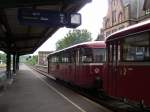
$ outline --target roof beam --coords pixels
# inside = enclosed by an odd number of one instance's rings
[[[42,37],[39,36],[29,36],[27,37],[29,38],[25,38],[28,36],[23,36],[24,37],[18,36],[17,37],[13,37],[11,41],[16,42],[21,41],[25,41],[36,40]],[[2,37],[4,38],[0,37],[0,41],[7,41],[7,38],[6,38]]]
[[[36,40],[42,38],[39,36],[28,36],[28,37],[27,39],[25,35],[24,37],[15,37],[14,36],[13,41],[23,41]]]
[[[16,0],[18,1],[14,0],[0,0],[0,8],[7,8],[20,7],[24,7],[38,5],[51,5],[66,4],[72,4],[84,2],[85,3],[92,1],[90,0]]]
[[[10,36],[11,34],[11,30],[9,25],[8,22],[4,9],[0,9],[0,19],[1,27],[3,30],[3,32],[7,35],[5,36]]]
[[[36,46],[33,45],[33,46],[20,47],[12,47],[11,49],[11,53],[14,52],[23,52],[24,50],[24,52],[28,51],[32,51],[36,48],[34,47],[38,47]],[[9,51],[9,49],[7,48],[2,47],[4,48],[2,49],[6,49],[4,50]]]

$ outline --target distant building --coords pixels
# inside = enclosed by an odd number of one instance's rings
[[[47,57],[49,53],[50,55],[51,51],[39,51],[38,54],[38,64],[41,65],[47,66],[48,62],[47,61]]]
[[[103,19],[103,27],[104,28],[100,29],[101,33],[100,36],[98,36],[97,40],[103,40],[108,36],[114,32],[123,28],[137,23],[148,19],[150,18],[150,0],[108,0],[108,10],[107,14]]]

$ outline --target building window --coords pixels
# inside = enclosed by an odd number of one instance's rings
[[[120,24],[123,20],[123,15],[121,11],[119,14],[118,20]]]
[[[112,32],[113,33],[117,31],[117,29],[113,29]]]
[[[110,25],[110,20],[108,18],[105,23],[105,28],[108,28]]]
[[[119,26],[119,30],[123,29],[125,26],[124,25],[120,27]]]
[[[111,33],[112,32],[108,31],[106,33],[106,37],[108,37]]]
[[[112,11],[112,23],[114,24],[116,21],[116,10]]]
[[[115,6],[116,4],[116,0],[112,0],[112,5]]]

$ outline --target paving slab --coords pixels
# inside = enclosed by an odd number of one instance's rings
[[[21,68],[21,69],[17,74],[16,78],[13,84],[5,91],[0,96],[0,112],[80,112],[80,110],[79,110],[67,101],[65,100],[58,94],[54,91],[49,88],[36,77],[33,75],[31,71],[24,66],[24,68]]]

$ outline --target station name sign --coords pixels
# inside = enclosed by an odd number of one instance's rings
[[[81,25],[81,14],[77,13],[71,13],[55,11],[45,10],[36,9],[26,8],[21,8],[19,9],[18,10],[18,19],[21,24],[33,26],[36,25],[52,27],[64,27],[75,28]]]

